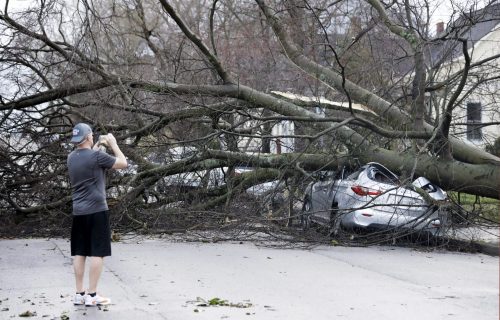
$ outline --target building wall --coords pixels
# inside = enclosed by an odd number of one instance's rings
[[[274,137],[270,139],[270,153],[287,153],[294,152],[294,137],[282,137],[285,136],[291,136],[295,134],[295,127],[293,121],[280,121],[271,128],[271,135]],[[249,137],[240,137],[238,140],[238,147],[242,152],[255,153],[263,152],[261,150],[263,141],[259,138]],[[255,124],[251,121],[247,121],[244,126],[246,128],[254,128]]]
[[[470,95],[462,100],[460,104],[453,112],[454,119],[452,123],[451,133],[463,140],[479,147],[483,147],[494,142],[500,135],[500,125],[492,125],[481,128],[482,136],[482,140],[468,140],[466,131],[467,115],[467,104],[472,103],[481,103],[482,112],[480,121],[484,124],[490,122],[500,122],[500,79],[491,81],[487,84],[477,86],[477,80],[488,78],[496,76],[500,76],[500,59],[489,61],[486,66],[471,70],[468,81],[464,89],[464,92],[472,91]],[[469,49],[472,64],[479,61],[494,55],[500,54],[500,22],[490,33],[475,43],[474,47]],[[449,74],[460,71],[466,61],[461,57],[444,67],[439,78],[445,79]],[[453,95],[453,87],[445,93],[441,92],[441,98],[448,99]]]

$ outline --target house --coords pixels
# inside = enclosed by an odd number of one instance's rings
[[[277,154],[295,152],[294,143],[295,139],[293,137],[295,130],[294,122],[286,120],[273,122],[273,123],[268,122],[264,125],[257,125],[258,121],[245,121],[243,125],[243,130],[252,131],[257,131],[259,135],[267,137],[263,138],[257,137],[256,135],[242,136],[238,138],[238,146],[239,150],[248,153],[272,153]]]
[[[453,111],[453,120],[450,133],[463,140],[479,147],[485,147],[493,145],[500,135],[500,1],[495,1],[480,10],[471,9],[450,23],[445,30],[443,23],[437,23],[436,38],[427,48],[427,58],[429,62],[429,69],[428,80],[431,81],[431,85],[439,83],[454,76],[454,82],[431,94],[428,99],[436,98],[442,109],[453,94],[460,80],[465,63],[461,40],[454,40],[459,38],[467,40],[467,46],[472,65],[482,61],[481,65],[470,69],[465,87],[457,102],[457,106]],[[430,114],[434,113],[434,119],[437,112],[433,110],[428,110]]]

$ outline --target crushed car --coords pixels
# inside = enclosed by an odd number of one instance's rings
[[[329,172],[307,186],[305,192],[300,220],[302,227],[306,229],[314,222],[331,227],[334,233],[341,228],[351,229],[423,231],[428,232],[432,235],[442,235],[445,231],[448,221],[448,212],[441,209],[448,200],[447,194],[438,186],[432,183],[426,177],[418,177],[412,184],[404,185],[394,173],[379,163],[371,162],[351,172],[345,168],[336,172]]]

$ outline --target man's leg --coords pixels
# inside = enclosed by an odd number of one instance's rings
[[[85,290],[83,286],[83,281],[85,269],[85,265],[86,257],[84,256],[74,256],[73,259],[73,264],[75,276],[76,286],[76,292],[84,292]]]
[[[90,262],[89,283],[89,293],[93,293],[97,292],[97,287],[100,276],[102,272],[103,266],[103,257],[90,257]]]

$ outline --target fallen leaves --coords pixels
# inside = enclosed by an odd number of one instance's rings
[[[249,308],[253,306],[252,303],[248,302],[241,302],[235,303],[216,297],[213,298],[209,300],[208,301],[200,297],[197,297],[196,304],[197,307],[201,307],[222,306],[226,307],[243,308]]]
[[[33,312],[28,310],[24,312],[20,314],[19,313],[19,317],[33,317],[37,316],[36,312]]]

